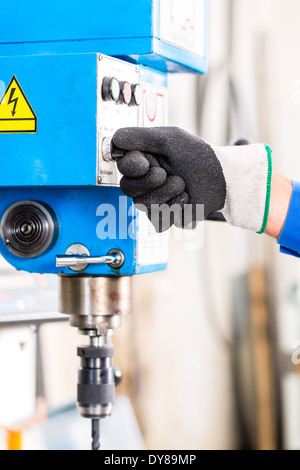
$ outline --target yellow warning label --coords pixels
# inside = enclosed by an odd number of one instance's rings
[[[16,77],[14,75],[6,90],[0,102],[0,133],[37,133],[37,117],[32,108]]]

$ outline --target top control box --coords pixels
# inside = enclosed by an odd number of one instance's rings
[[[120,0],[109,2],[105,0],[88,0],[84,2],[73,2],[71,9],[69,3],[56,0],[49,2],[15,0],[13,11],[10,2],[5,2],[1,5],[0,28],[0,56],[8,56],[79,53],[95,53],[100,51],[109,56],[118,56],[159,70],[172,72],[189,71],[203,73],[207,71],[206,46],[206,28],[207,0],[131,0],[127,2]]]
[[[106,152],[115,131],[120,128],[141,126],[145,127],[167,125],[167,75],[160,72],[101,54],[58,54],[56,55],[6,57],[1,59],[1,77],[3,85],[4,100],[0,107],[0,123],[2,170],[0,174],[0,187],[49,186],[118,186],[120,178],[116,163],[111,161]]]

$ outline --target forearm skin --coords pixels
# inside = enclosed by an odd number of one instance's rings
[[[291,199],[292,191],[292,182],[286,177],[275,171],[274,170],[272,179],[271,198],[269,217],[267,227],[265,233],[273,238],[278,239],[281,233],[285,222],[289,207]]]

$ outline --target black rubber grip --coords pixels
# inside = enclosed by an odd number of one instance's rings
[[[114,403],[115,395],[115,384],[97,384],[93,385],[85,384],[78,384],[77,389],[77,400],[80,405],[102,405],[110,403]]]

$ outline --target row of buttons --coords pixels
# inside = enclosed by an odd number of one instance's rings
[[[119,102],[131,106],[140,106],[142,102],[143,91],[140,84],[131,84],[126,81],[120,81],[113,77],[107,77],[103,79],[102,90],[102,97],[104,101],[112,101]]]

